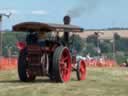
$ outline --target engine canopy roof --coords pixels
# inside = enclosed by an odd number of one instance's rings
[[[70,25],[58,24],[54,24],[50,23],[52,24],[48,23],[34,22],[24,22],[14,25],[12,29],[14,30],[12,31],[15,31],[20,32],[18,31],[23,32],[52,32],[50,31],[59,32],[83,32],[84,30],[84,29],[79,27],[79,26],[74,25]]]

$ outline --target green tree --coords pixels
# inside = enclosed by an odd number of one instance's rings
[[[86,40],[87,43],[91,43],[96,46],[98,45],[96,44],[100,41],[98,41],[98,36],[94,34],[89,36],[88,36]]]
[[[84,46],[84,42],[82,38],[78,35],[73,34],[70,38],[70,45],[71,49],[75,50],[79,53],[80,53]]]
[[[16,32],[18,33],[14,32],[5,32],[3,35],[3,47],[2,45],[3,53],[1,53],[5,56],[8,56],[8,50],[11,50],[11,54],[14,55],[18,54],[18,50],[16,46],[16,43],[20,41],[25,41],[26,33],[22,33]]]

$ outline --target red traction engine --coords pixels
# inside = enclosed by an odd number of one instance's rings
[[[37,22],[25,22],[17,24],[13,26],[13,31],[20,32],[27,32],[28,34],[26,37],[26,41],[24,42],[19,42],[19,43],[20,51],[18,61],[18,71],[19,79],[24,82],[27,82],[34,81],[37,76],[47,76],[51,79],[50,80],[57,82],[65,82],[69,81],[71,76],[71,72],[75,70],[78,80],[84,80],[86,77],[86,65],[84,61],[82,60],[76,61],[76,56],[74,55],[72,55],[69,41],[70,37],[69,34],[70,32],[74,33],[79,32],[83,32],[83,29],[79,27],[74,25],[70,25],[70,18],[69,16],[65,16],[64,19],[64,24],[52,24]],[[45,33],[47,38],[44,39],[42,44],[40,43],[38,39],[39,33]],[[62,34],[63,32],[63,36]]]

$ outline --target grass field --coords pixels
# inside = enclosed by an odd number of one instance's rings
[[[75,73],[73,73],[72,77],[70,82],[66,83],[54,83],[49,81],[48,78],[39,78],[33,83],[24,83],[19,81],[18,78],[16,70],[5,71],[1,71],[0,74],[0,96],[128,96],[128,69],[126,68],[88,68],[88,75],[86,80],[84,81],[80,81],[80,82],[76,80]]]

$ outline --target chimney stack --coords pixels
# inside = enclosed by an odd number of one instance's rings
[[[68,45],[69,47],[69,32],[64,32],[64,41],[67,47]],[[64,25],[70,25],[71,20],[70,16],[66,15],[68,16],[64,16],[63,23],[64,21]]]

